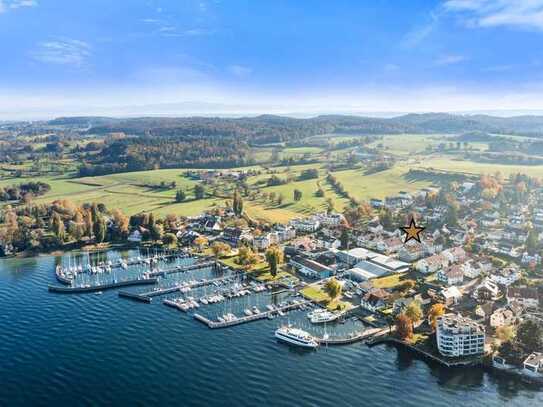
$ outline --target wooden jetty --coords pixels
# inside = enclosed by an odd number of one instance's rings
[[[296,309],[311,302],[310,301],[306,301],[287,305],[276,309],[272,311],[267,311],[252,315],[248,316],[239,317],[234,320],[221,322],[219,321],[213,321],[197,313],[194,314],[194,318],[208,326],[211,329],[225,328],[267,318],[271,315],[277,314],[278,311],[287,311]],[[173,304],[165,303],[166,305],[174,307],[179,308],[173,301],[168,301]]]
[[[47,289],[51,292],[62,293],[81,293],[101,291],[121,287],[139,285],[155,284],[158,280],[155,278],[149,278],[145,279],[141,279],[120,281],[111,283],[91,286],[69,287],[65,286],[49,285]]]

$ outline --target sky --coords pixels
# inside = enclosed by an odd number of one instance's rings
[[[346,0],[125,0],[0,0],[0,119],[37,118],[82,114],[121,116],[148,114],[181,115],[191,114],[324,113],[359,113],[392,114],[400,112],[451,111],[543,111],[543,0],[376,0],[370,1]]]

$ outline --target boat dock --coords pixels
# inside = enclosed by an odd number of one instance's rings
[[[205,261],[203,262],[198,262],[194,264],[188,266],[178,267],[180,266],[172,267],[167,269],[152,271],[147,274],[152,277],[156,277],[160,276],[164,277],[168,274],[180,273],[203,268],[212,267],[220,267],[215,261]]]
[[[341,338],[315,338],[319,345],[331,345],[329,346],[338,345],[345,345],[354,343],[368,339],[377,337],[388,333],[388,328],[370,328],[364,330],[360,332],[347,337]]]
[[[231,278],[231,276],[226,277],[222,277],[214,279],[197,281],[193,283],[189,284],[183,283],[170,287],[160,288],[150,291],[142,293],[135,293],[124,291],[120,291],[119,294],[120,297],[128,298],[136,300],[143,302],[150,303],[153,297],[179,292],[183,289],[191,290],[191,289],[205,286],[210,285],[216,282],[221,282]]]
[[[282,307],[278,307],[272,311],[267,311],[256,314],[241,317],[231,320],[222,322],[220,321],[213,321],[197,313],[194,314],[194,318],[208,326],[211,329],[216,329],[229,327],[246,323],[267,318],[272,315],[276,315],[279,311],[283,312],[293,310],[310,303],[310,301],[306,301],[287,305]],[[164,302],[166,305],[180,309],[176,303],[172,301],[166,300]]]
[[[102,291],[115,288],[128,286],[154,284],[157,282],[157,278],[148,278],[146,279],[142,279],[119,281],[105,284],[90,286],[84,286],[74,287],[51,285],[48,286],[48,290],[51,292],[64,293],[80,293]]]

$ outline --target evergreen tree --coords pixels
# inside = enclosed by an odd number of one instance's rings
[[[175,200],[178,203],[183,202],[186,198],[186,194],[183,190],[179,189],[176,193]]]

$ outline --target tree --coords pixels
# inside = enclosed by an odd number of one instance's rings
[[[538,247],[538,232],[533,229],[529,230],[526,242],[526,249],[529,254],[532,255],[535,253]]]
[[[175,234],[171,233],[166,233],[163,238],[162,240],[164,245],[168,246],[172,246],[177,243],[177,238]]]
[[[512,364],[521,365],[524,359],[524,353],[517,341],[506,341],[508,342],[503,342],[499,348],[499,355],[505,359],[507,363]]]
[[[93,224],[93,232],[95,239],[96,242],[99,243],[104,242],[106,238],[107,230],[107,226],[104,218],[101,214],[97,214],[95,220]]]
[[[420,302],[417,300],[413,300],[407,307],[405,311],[405,315],[412,321],[413,325],[420,321],[423,317],[423,313]]]
[[[442,303],[437,303],[432,305],[428,312],[427,318],[429,323],[433,330],[435,330],[437,325],[437,318],[445,314],[445,307]]]
[[[393,221],[391,212],[387,209],[384,209],[380,214],[379,216],[381,225],[382,225],[385,230],[392,230],[393,226]]]
[[[231,250],[230,246],[227,244],[219,241],[215,241],[211,246],[211,249],[216,259],[225,255]]]
[[[194,243],[200,250],[205,246],[208,244],[208,239],[203,236],[199,236],[194,239]]]
[[[517,330],[517,340],[522,349],[527,353],[539,351],[543,348],[543,327],[538,323],[531,320],[524,320],[519,326]]]
[[[234,193],[232,205],[232,208],[234,212],[238,217],[242,215],[243,211],[243,200],[238,190],[236,189]]]
[[[338,298],[341,294],[342,290],[342,285],[333,277],[326,281],[326,282],[324,286],[324,290],[328,295],[331,299],[333,301]]]
[[[327,206],[327,212],[330,213],[334,212],[335,210],[335,208],[333,200],[331,198],[327,198],[326,202]]]
[[[175,200],[178,203],[183,202],[186,198],[186,194],[183,190],[179,189],[176,193]]]
[[[205,195],[205,190],[203,186],[199,184],[196,184],[194,188],[194,194],[196,199],[203,199]]]
[[[496,329],[496,337],[499,339],[501,343],[508,342],[512,341],[514,339],[515,335],[515,331],[513,326],[509,325],[504,325],[497,328]]]
[[[122,239],[127,237],[129,232],[129,219],[122,211],[118,209],[114,209],[112,212],[112,217],[118,237]]]
[[[398,337],[402,340],[411,339],[413,335],[413,325],[411,320],[403,312],[397,316],[396,321],[396,333]]]
[[[161,240],[163,235],[163,227],[161,224],[155,223],[149,229],[151,239],[157,241],[157,240]]]
[[[243,246],[238,249],[238,263],[245,266],[249,266],[253,265],[257,263],[258,259],[256,255],[251,248],[250,248],[246,246]]]
[[[299,189],[294,189],[293,193],[293,197],[294,201],[300,201],[302,197],[302,191],[298,190]]]
[[[277,276],[278,267],[283,261],[283,252],[280,247],[276,245],[271,245],[265,253],[265,257],[270,269],[270,273],[273,277]]]
[[[63,242],[65,238],[65,226],[63,221],[59,214],[55,211],[52,218],[52,223],[51,227],[54,234],[59,240],[59,241]]]
[[[349,232],[347,227],[343,227],[341,230],[340,240],[342,249],[346,250],[349,249],[349,245],[350,239]]]

